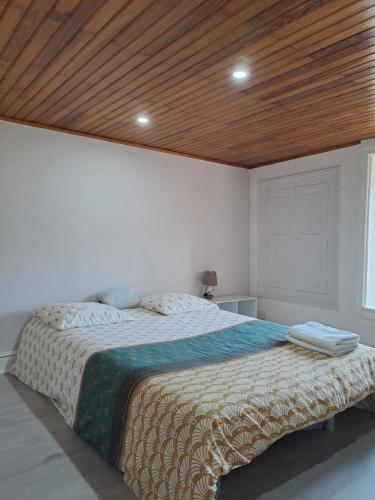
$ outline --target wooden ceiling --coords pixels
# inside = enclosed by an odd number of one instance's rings
[[[57,128],[246,167],[250,167],[350,144],[375,135],[375,2],[366,0],[42,0],[0,0],[0,117]],[[233,67],[244,62],[249,65],[251,75],[247,81],[239,83],[230,78]],[[139,127],[135,121],[137,113],[147,113],[151,119],[149,127]]]

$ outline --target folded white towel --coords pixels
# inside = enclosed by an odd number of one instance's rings
[[[340,330],[311,321],[304,324],[296,325],[289,328],[289,336],[299,340],[305,343],[317,346],[329,351],[333,351],[339,348],[347,349],[354,348],[357,346],[360,339],[359,335],[351,332]]]
[[[307,343],[289,335],[286,338],[288,341],[306,349],[312,350],[334,357],[341,356],[348,353],[352,351],[357,347],[358,343],[350,347],[339,347],[335,349],[324,349],[323,347]]]

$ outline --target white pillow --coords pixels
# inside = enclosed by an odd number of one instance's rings
[[[218,308],[217,305],[205,299],[183,293],[162,293],[164,294],[153,295],[142,299],[140,303],[140,307],[146,309],[160,313],[164,315],[173,315],[187,312],[204,310],[208,308]]]
[[[136,307],[139,303],[139,299],[138,295],[136,291],[130,288],[124,287],[119,287],[106,290],[98,294],[96,298],[97,302],[109,305],[118,309],[123,309]]]
[[[45,305],[37,309],[33,314],[52,327],[59,330],[63,330],[80,327],[120,323],[134,320],[134,318],[125,311],[121,311],[110,306],[91,302],[84,302],[80,303],[58,303]]]

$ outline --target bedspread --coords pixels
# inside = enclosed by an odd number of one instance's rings
[[[330,358],[319,353],[289,344],[216,365],[208,365],[152,377],[141,383],[133,394],[127,417],[126,428],[119,468],[123,471],[126,482],[139,499],[207,500],[216,498],[218,478],[235,468],[248,463],[284,435],[329,418],[375,392],[375,349],[361,346],[351,353],[339,358]]]
[[[218,331],[187,338],[166,342],[153,343],[110,349],[98,352],[91,356],[85,366],[81,384],[80,393],[74,426],[74,430],[104,458],[118,468],[119,459],[126,422],[129,403],[132,393],[142,380],[161,373],[175,372],[181,369],[207,365],[254,354],[284,343],[289,329],[285,326],[265,321],[252,321]]]
[[[208,500],[216,498],[218,478],[234,468],[248,463],[283,435],[326,419],[356,403],[375,391],[375,349],[361,345],[355,351],[336,359],[279,340],[260,352],[237,352],[234,359],[229,358],[188,367],[182,365],[174,370],[160,373],[151,372],[131,387],[124,425],[118,444],[116,466],[123,472],[125,481],[139,499],[188,500]],[[35,318],[27,325],[23,334],[17,356],[11,372],[27,385],[51,398],[72,428],[79,415],[78,399],[84,378],[85,368],[97,353],[118,351],[129,346],[164,343],[202,336],[247,322],[250,318],[214,310],[200,313],[191,313],[165,318],[140,312],[138,320],[126,325],[80,328],[62,332],[51,329]],[[272,324],[254,320],[252,333],[261,337]],[[282,325],[276,325],[280,332],[284,332]],[[108,407],[104,398],[102,408]]]
[[[138,308],[127,310],[137,320],[118,324],[75,328],[63,331],[55,330],[34,316],[27,324],[23,330],[15,362],[11,368],[11,373],[28,386],[50,398],[71,427],[74,422],[82,375],[86,362],[94,353],[114,348],[186,338],[218,330],[248,321],[250,318],[212,308],[192,313],[186,313],[175,316],[165,316],[143,309]]]

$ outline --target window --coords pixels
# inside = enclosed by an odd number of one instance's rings
[[[375,153],[370,153],[368,156],[367,181],[367,210],[366,219],[365,270],[364,283],[363,306],[368,309],[375,309]]]
[[[367,319],[375,320],[375,139],[369,139],[361,142],[360,151],[360,170],[361,174],[360,181],[360,190],[358,194],[358,259],[357,276],[356,299],[356,313],[360,316]]]
[[[336,188],[339,174],[337,167],[261,181],[261,199],[259,217],[260,260],[259,265],[259,288],[261,297],[276,300],[281,300],[331,308],[337,308],[337,205]]]

